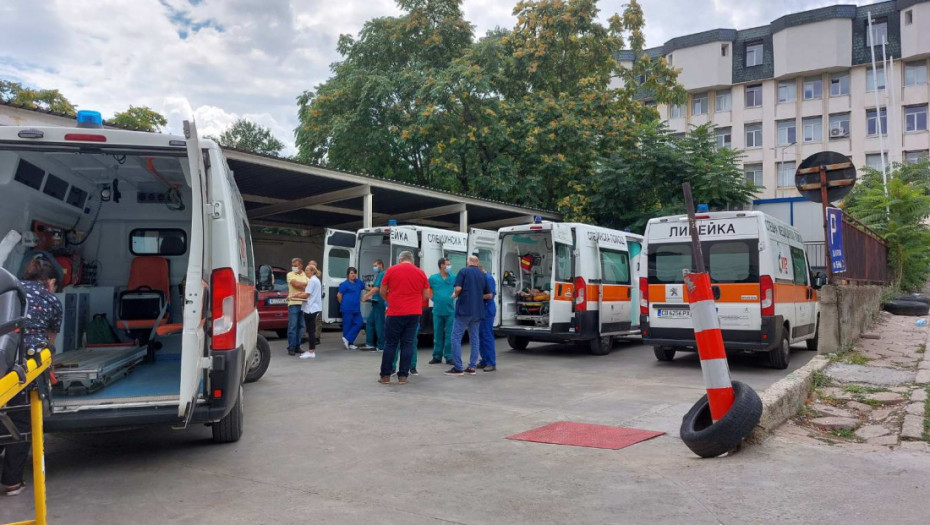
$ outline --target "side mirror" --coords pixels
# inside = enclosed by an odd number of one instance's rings
[[[264,291],[268,291],[273,289],[273,274],[272,267],[268,265],[262,265],[259,269],[258,289]]]
[[[815,289],[820,289],[827,284],[827,276],[821,272],[817,272],[813,278],[812,287]]]

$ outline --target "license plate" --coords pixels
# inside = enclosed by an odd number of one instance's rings
[[[277,305],[285,305],[288,299],[284,298],[269,298],[266,303],[270,306]]]
[[[661,318],[676,319],[690,319],[690,309],[657,309],[657,316]]]

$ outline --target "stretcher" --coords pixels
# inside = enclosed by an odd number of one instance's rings
[[[54,387],[66,395],[83,395],[93,393],[128,375],[134,367],[146,359],[147,347],[133,344],[120,344],[116,345],[101,345],[55,355],[52,368],[58,382]]]

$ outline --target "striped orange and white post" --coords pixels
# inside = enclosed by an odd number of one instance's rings
[[[724,417],[734,403],[734,393],[732,385],[709,274],[702,272],[684,274],[684,281],[687,289],[696,344],[700,360],[712,421],[716,422]]]

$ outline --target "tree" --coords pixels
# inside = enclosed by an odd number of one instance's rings
[[[76,116],[76,110],[69,100],[62,95],[57,89],[31,89],[10,81],[0,80],[0,100],[9,103],[32,109],[41,109],[70,116]]]
[[[222,146],[264,155],[270,155],[279,156],[281,151],[285,147],[284,143],[274,137],[269,129],[245,119],[238,119],[225,131],[218,137],[206,137],[214,140]]]
[[[116,126],[140,131],[151,132],[160,132],[161,127],[167,125],[167,121],[164,116],[146,106],[135,107],[131,105],[126,111],[117,113],[106,123]]]

